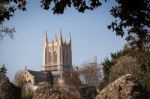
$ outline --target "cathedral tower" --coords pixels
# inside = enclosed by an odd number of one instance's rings
[[[63,40],[61,32],[61,29],[59,34],[55,36],[55,39],[50,42],[48,41],[47,32],[45,35],[44,45],[43,62],[42,70],[45,71],[51,71],[54,77],[54,80],[59,80],[62,76],[63,72],[68,68],[71,68],[72,66],[72,56],[71,39],[71,35],[69,32],[69,36],[64,42]]]

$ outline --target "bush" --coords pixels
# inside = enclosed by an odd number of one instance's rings
[[[137,59],[134,58],[130,56],[125,55],[125,56],[120,57],[115,65],[113,65],[110,71],[109,81],[111,81],[109,82],[113,81],[119,77],[126,74],[132,74],[133,75],[140,80],[142,79],[143,75],[142,71],[139,64],[137,63]]]
[[[33,95],[33,90],[30,90],[32,89],[25,87],[27,88],[23,87],[22,90],[22,99],[32,99]]]

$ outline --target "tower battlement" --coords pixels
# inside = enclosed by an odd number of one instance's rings
[[[54,40],[53,40],[50,42],[49,42],[47,33],[45,33],[44,45],[43,62],[42,70],[45,71],[51,71],[54,77],[59,79],[62,75],[65,69],[73,67],[72,66],[72,55],[71,40],[71,36],[70,32],[68,37],[64,42],[63,40],[61,30],[59,34],[55,36]]]

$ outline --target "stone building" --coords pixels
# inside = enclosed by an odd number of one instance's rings
[[[66,70],[71,68],[72,66],[72,57],[71,40],[71,36],[69,32],[69,36],[64,42],[62,37],[61,30],[59,34],[55,36],[55,39],[50,42],[48,41],[47,32],[45,35],[44,42],[44,46],[43,61],[42,70],[40,71],[35,71],[26,69],[22,71],[21,75],[25,80],[28,83],[35,84],[39,84],[41,82],[45,81],[49,81],[50,83],[54,82],[58,82],[59,84],[63,84],[64,82],[63,74]],[[52,78],[51,76],[52,74]]]
[[[59,34],[55,36],[55,39],[50,42],[48,40],[47,33],[45,34],[44,49],[43,58],[43,62],[42,71],[51,71],[54,78],[54,81],[58,81],[58,82],[60,81],[61,83],[62,79],[62,76],[66,69],[68,69],[72,67],[72,55],[71,40],[71,36],[69,32],[69,36],[64,42],[62,37],[61,30]]]
[[[53,83],[53,76],[50,71],[45,72],[47,71],[36,71],[30,70],[26,68],[21,72],[21,76],[25,81],[26,83],[34,85],[37,85],[41,82],[47,82],[51,84]]]

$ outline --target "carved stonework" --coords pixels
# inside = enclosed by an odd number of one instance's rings
[[[44,48],[43,59],[43,63],[42,70],[45,71],[51,71],[54,77],[54,81],[56,81],[60,80],[63,73],[65,69],[69,67],[70,69],[72,65],[72,56],[71,41],[71,36],[69,32],[69,38],[68,36],[67,40],[63,41],[61,31],[60,31],[59,35],[57,35],[56,34],[55,39],[50,42],[48,41],[47,32],[45,35]]]

